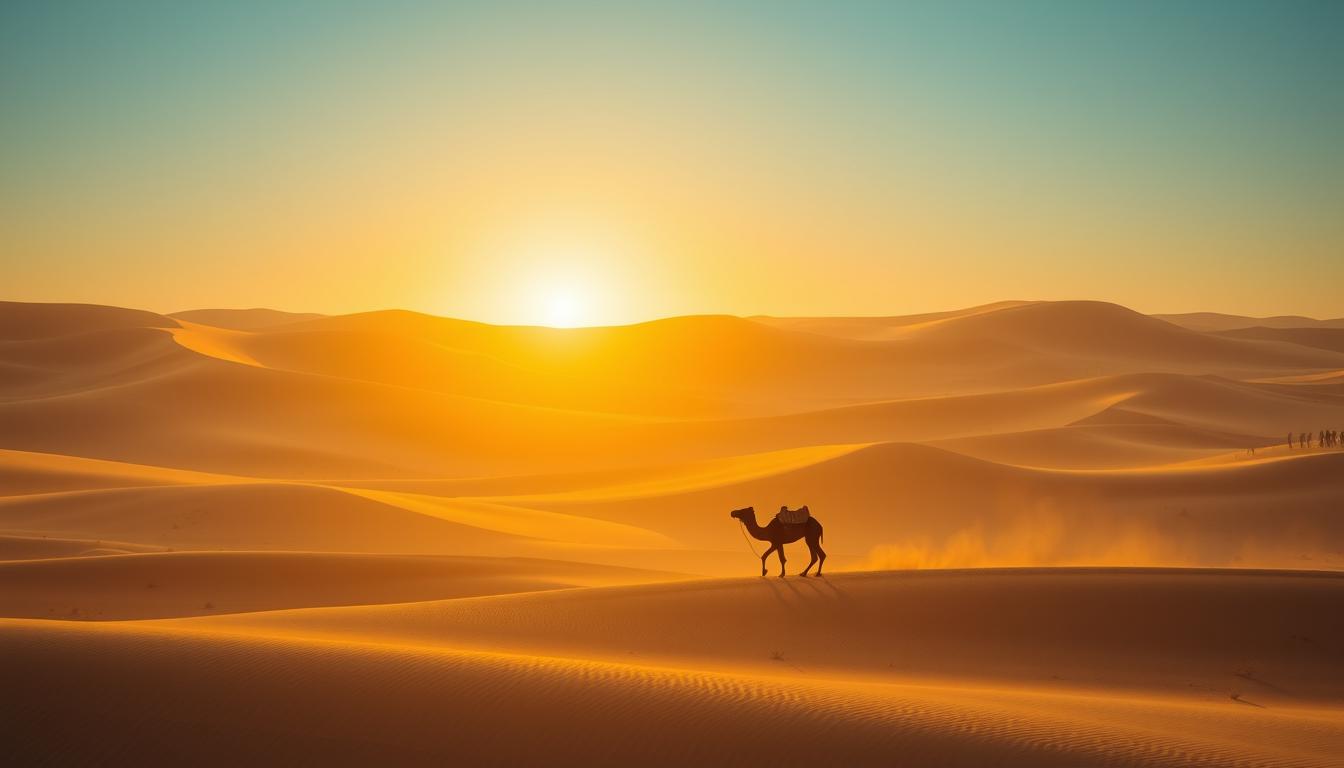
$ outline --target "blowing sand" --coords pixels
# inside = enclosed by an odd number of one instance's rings
[[[896,318],[677,318],[632,326],[568,330],[498,327],[397,311],[330,317],[260,310],[157,313],[78,305],[0,304],[0,659],[4,658],[6,753],[18,764],[195,763],[1062,765],[1344,765],[1344,450],[1319,444],[1318,430],[1344,430],[1344,353],[1332,324],[1297,318],[1151,317],[1099,302],[1006,302],[960,311]],[[802,543],[786,546],[788,579],[765,578],[727,511],[753,504],[763,525],[778,506],[807,503],[825,526],[826,579],[793,579],[808,560]]]

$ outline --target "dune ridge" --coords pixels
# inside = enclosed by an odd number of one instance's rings
[[[377,758],[424,764],[467,754],[489,763],[545,759],[551,762],[830,761],[872,766],[901,760],[949,766],[1009,762],[1037,765],[1330,765],[1344,743],[1335,688],[1295,689],[1315,670],[1339,675],[1330,646],[1317,655],[1292,654],[1289,632],[1328,633],[1338,643],[1338,616],[1314,607],[1340,590],[1340,578],[1296,574],[1232,575],[1242,589],[1262,579],[1279,587],[1252,591],[1251,608],[1280,611],[1251,636],[1204,630],[1199,617],[1239,624],[1243,615],[1216,573],[1044,572],[1009,573],[853,574],[790,596],[791,606],[762,594],[785,583],[737,580],[670,587],[615,588],[614,600],[583,590],[359,609],[325,609],[145,623],[0,620],[0,648],[17,663],[10,690],[30,703],[13,755],[41,755],[54,723],[75,719],[91,727],[57,743],[62,760],[124,754],[147,741],[166,756],[198,751],[209,761],[299,758],[349,764]],[[874,645],[903,615],[888,611],[842,610],[847,599],[899,608],[945,622],[997,623],[1011,634],[956,634],[1028,663],[1037,683],[916,677],[919,666],[958,657],[958,649],[919,646],[949,635],[930,626],[913,647]],[[1101,629],[1088,621],[1106,615],[1077,583],[1100,580],[1110,594],[1172,618],[1184,617],[1194,633],[1145,631],[1109,640],[1125,649],[1126,670],[1141,686],[1117,691],[1093,681],[1043,677],[1102,649],[1066,641]],[[907,653],[900,668],[864,682],[813,664],[828,656],[863,665],[872,650]],[[133,700],[61,696],[36,672],[59,661],[67,673],[98,689],[141,691]],[[827,619],[866,622],[859,650],[834,641],[807,616],[818,611]],[[1057,615],[1059,602],[1093,609],[1061,626],[1039,622],[1032,610]],[[573,609],[637,630],[623,635],[566,618]],[[706,607],[736,621],[728,627],[682,618]],[[703,654],[668,667],[668,656],[646,654],[650,646]],[[807,632],[771,660],[780,627]],[[560,603],[536,625],[518,613],[544,610],[546,601]],[[540,639],[546,654],[504,652]],[[1272,654],[1251,657],[1255,669],[1234,666],[1249,648]],[[1202,643],[1210,644],[1215,654],[1187,656]],[[687,635],[720,637],[713,645],[688,640]],[[1038,641],[1050,642],[1050,654],[1029,649]],[[654,621],[631,625],[632,613]],[[182,694],[210,689],[209,698]],[[491,650],[471,649],[485,639]]]
[[[327,316],[258,309],[158,313],[85,305],[0,304],[0,657],[5,658],[7,755],[23,764],[146,762],[331,764],[670,764],[1335,766],[1344,750],[1344,449],[1320,444],[1325,429],[1344,430],[1344,356],[1331,321],[1145,315],[1105,302],[1010,301],[946,312],[874,318],[687,317],[588,329],[495,326],[398,310]],[[764,524],[778,507],[804,504],[824,527],[826,579],[794,579],[808,559],[802,543],[786,546],[788,579],[757,577],[761,549],[727,512],[751,505]]]

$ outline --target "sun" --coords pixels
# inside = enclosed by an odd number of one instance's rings
[[[541,320],[544,325],[557,328],[568,328],[582,325],[590,314],[590,299],[580,287],[573,284],[559,282],[543,286],[540,307],[542,314]]]
[[[572,256],[562,259],[556,258],[551,264],[535,268],[522,297],[527,306],[525,314],[532,323],[557,328],[570,328],[595,324],[601,321],[601,296],[599,275],[592,270],[584,268],[584,263]]]
[[[572,328],[608,325],[628,319],[633,298],[642,294],[647,280],[643,272],[633,266],[648,261],[641,257],[642,251],[616,235],[614,227],[519,224],[511,231],[484,239],[476,248],[477,257],[468,261],[470,269],[458,270],[453,283],[469,288],[484,309],[476,316],[499,323],[558,328]]]

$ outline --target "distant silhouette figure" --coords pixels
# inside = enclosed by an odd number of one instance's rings
[[[804,538],[810,551],[811,560],[801,575],[806,577],[813,564],[817,565],[816,577],[820,577],[826,554],[821,546],[823,528],[816,518],[811,516],[809,510],[805,523],[784,523],[777,517],[763,528],[757,522],[755,510],[753,506],[731,511],[730,516],[740,521],[752,537],[772,544],[761,556],[762,576],[766,575],[766,561],[771,553],[777,550],[781,569],[779,576],[785,577],[785,559],[783,544],[792,543]],[[805,506],[797,512],[808,510]],[[786,507],[781,512],[788,511]]]
[[[1287,438],[1287,445],[1290,450],[1293,448],[1293,433],[1289,432]]]

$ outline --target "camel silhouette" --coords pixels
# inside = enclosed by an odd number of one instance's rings
[[[805,538],[812,559],[801,575],[806,577],[813,564],[817,565],[816,577],[820,577],[826,554],[821,546],[823,529],[816,517],[809,517],[806,522],[798,524],[785,524],[774,518],[764,529],[757,522],[753,506],[731,511],[730,516],[740,521],[752,537],[772,544],[761,556],[762,569],[761,575],[766,576],[766,561],[770,554],[777,550],[781,569],[779,577],[785,577],[785,559],[783,545]]]

